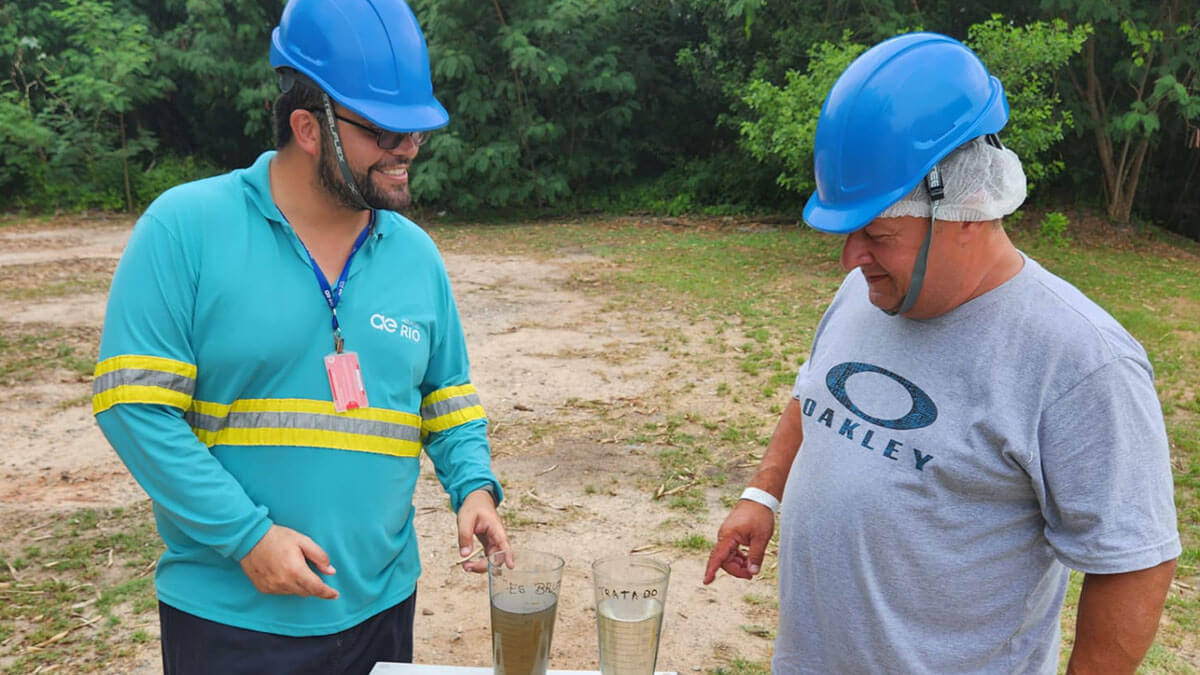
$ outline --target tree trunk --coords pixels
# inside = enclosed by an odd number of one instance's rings
[[[1142,168],[1149,149],[1149,139],[1143,138],[1136,145],[1132,154],[1132,158],[1128,163],[1128,167],[1118,187],[1120,191],[1110,202],[1107,211],[1110,218],[1120,223],[1129,223]]]
[[[1139,138],[1127,137],[1121,143],[1118,155],[1112,138],[1107,132],[1110,116],[1105,100],[1101,81],[1096,72],[1094,35],[1089,37],[1084,46],[1085,82],[1081,85],[1072,73],[1071,79],[1076,91],[1086,104],[1086,110],[1093,129],[1102,176],[1102,186],[1107,216],[1118,223],[1129,223],[1133,204],[1145,158],[1149,150],[1150,139],[1145,136]],[[1135,100],[1143,102],[1151,67],[1147,57],[1147,64],[1141,75],[1141,80],[1133,88]],[[1159,108],[1157,104],[1151,110]]]
[[[526,108],[523,81],[515,66],[510,67],[513,74],[517,98],[516,104],[518,115],[517,139],[522,152],[522,159],[526,160],[532,174],[536,179],[538,171],[536,161],[529,147],[527,134],[531,116]],[[508,26],[499,0],[491,0],[502,28]],[[541,197],[537,195],[538,206],[543,206]]]
[[[1084,45],[1085,82],[1081,85],[1072,74],[1072,82],[1079,96],[1086,104],[1086,110],[1092,126],[1102,177],[1103,196],[1111,214],[1112,203],[1118,190],[1117,170],[1114,162],[1112,142],[1106,132],[1107,113],[1100,82],[1095,69],[1095,35],[1088,38]]]
[[[126,139],[123,110],[119,114],[119,120],[122,158],[124,178],[124,184],[126,200],[126,208],[127,212],[133,212],[130,175],[127,154]]]

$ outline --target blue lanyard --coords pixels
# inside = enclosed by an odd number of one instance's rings
[[[302,241],[302,246],[305,250],[327,303],[331,309],[332,319],[331,323],[333,332],[335,352],[342,353],[343,341],[337,316],[336,309],[347,281],[352,261],[355,255],[362,246],[373,229],[376,211],[372,210],[368,224],[358,236],[345,263],[335,287],[331,287],[330,283],[309,251]]]

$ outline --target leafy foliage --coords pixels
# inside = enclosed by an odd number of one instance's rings
[[[164,136],[169,134],[180,141],[178,150],[185,154],[197,152],[224,166],[242,166],[248,164],[262,149],[271,145],[271,104],[280,89],[267,58],[269,35],[279,18],[283,0],[167,0],[148,4],[162,31],[158,48],[161,58],[160,68],[177,86],[169,101],[159,101],[147,118]]]
[[[1056,246],[1063,247],[1069,243],[1070,238],[1067,234],[1069,224],[1069,220],[1067,216],[1059,212],[1048,212],[1044,216],[1039,226],[1039,236],[1044,240]]]
[[[850,42],[850,33],[845,33],[838,44],[823,42],[815,46],[810,52],[807,72],[803,74],[791,70],[787,75],[787,85],[781,88],[762,80],[753,80],[748,84],[743,100],[759,118],[742,124],[743,146],[760,161],[776,163],[782,167],[776,181],[783,187],[801,193],[811,192],[815,188],[812,159],[817,120],[827,94],[841,72],[867,47]]]
[[[11,5],[0,12],[10,14],[11,21],[0,22],[0,53],[10,65],[11,78],[0,85],[0,186],[17,186],[34,201],[63,206],[117,208],[132,206],[128,160],[151,152],[155,145],[155,137],[136,128],[127,129],[126,115],[138,105],[154,99],[166,90],[168,82],[152,73],[153,47],[148,26],[137,16],[115,9],[110,2],[91,0],[64,0],[60,9],[50,9],[40,4],[23,13]],[[34,30],[38,25],[56,25],[60,42],[44,41]]]
[[[468,209],[530,203],[545,204],[567,196],[578,184],[630,175],[634,167],[630,155],[617,151],[630,127],[636,108],[636,79],[626,65],[630,54],[639,47],[610,41],[631,18],[632,0],[555,0],[549,3],[481,2],[474,0],[425,1],[414,3],[430,45],[436,91],[451,113],[452,125],[431,140],[421,171],[414,174],[413,189],[418,198]]]
[[[1064,128],[1074,124],[1072,113],[1064,109],[1054,84],[1056,75],[1079,50],[1092,31],[1088,24],[1068,28],[1066,22],[1058,19],[1049,22],[1037,21],[1020,27],[1004,21],[1000,15],[993,15],[989,20],[969,27],[967,42],[1004,86],[1010,109],[1010,120],[1003,133],[1004,142],[1020,156],[1032,193],[1036,186],[1060,173],[1066,167],[1062,159],[1050,155],[1048,151],[1063,138]]]
[[[1039,199],[1102,201],[1115,221],[1151,217],[1193,237],[1200,236],[1200,193],[1187,187],[1200,169],[1200,46],[1196,0],[1016,0],[1005,5],[1005,19],[993,15],[994,3],[972,0],[897,3],[889,0],[794,2],[790,0],[411,0],[429,44],[436,93],[452,112],[451,124],[424,147],[412,191],[422,205],[464,211],[556,207],[720,213],[795,209],[812,182],[808,156],[816,113],[839,68],[854,51],[906,30],[935,30],[969,42],[1006,85],[1013,115],[1003,139],[1021,155]],[[278,88],[265,54],[285,0],[11,0],[0,5],[0,197],[10,206],[44,209],[140,208],[166,180],[246,165],[271,142],[270,108]]]
[[[1086,26],[1069,29],[1064,21],[1037,22],[1017,27],[996,16],[969,28],[969,43],[1003,84],[1012,110],[1004,139],[1022,158],[1031,186],[1062,171],[1063,161],[1046,156],[1050,148],[1063,137],[1063,126],[1072,124],[1070,113],[1059,108],[1060,100],[1052,87],[1052,74],[1064,66],[1071,55],[1077,53],[1089,33]],[[828,92],[841,73],[868,46],[853,42],[851,33],[845,32],[838,43],[820,42],[809,51],[807,72],[788,71],[786,86],[780,87],[758,78],[746,85],[743,101],[757,117],[741,124],[742,146],[760,161],[781,167],[776,181],[783,187],[803,194],[813,190],[812,155],[817,120]]]
[[[1168,137],[1183,139],[1200,118],[1200,40],[1197,35],[1200,7],[1188,0],[1162,0],[1155,2],[1076,0],[1046,0],[1047,9],[1089,21],[1095,31],[1085,44],[1082,55],[1068,71],[1071,83],[1069,106],[1076,110],[1083,130],[1090,131],[1094,142],[1092,156],[1079,159],[1099,177],[1105,208],[1112,219],[1128,223],[1148,162],[1155,162],[1152,151]],[[1182,186],[1170,177],[1178,173],[1180,155],[1167,152],[1176,161],[1151,168],[1152,174],[1173,184],[1159,201],[1178,204],[1188,196]],[[1191,194],[1191,208],[1200,212],[1200,197]],[[1195,170],[1197,157],[1185,158]]]

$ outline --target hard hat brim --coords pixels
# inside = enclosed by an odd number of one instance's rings
[[[419,104],[390,104],[373,101],[360,101],[344,99],[329,91],[331,97],[340,104],[354,112],[359,114],[381,128],[389,131],[404,132],[430,131],[446,126],[449,121],[449,114],[439,101],[431,95],[426,102]]]
[[[914,186],[907,186],[906,188],[879,195],[873,199],[855,202],[852,208],[832,208],[821,203],[818,194],[815,190],[806,203],[803,212],[803,219],[811,227],[819,231],[834,234],[848,234],[864,227],[889,206],[906,195]]]

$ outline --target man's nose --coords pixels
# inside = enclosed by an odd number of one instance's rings
[[[844,243],[840,261],[844,271],[848,272],[867,263],[872,260],[866,236],[864,231],[861,230],[848,234]]]

